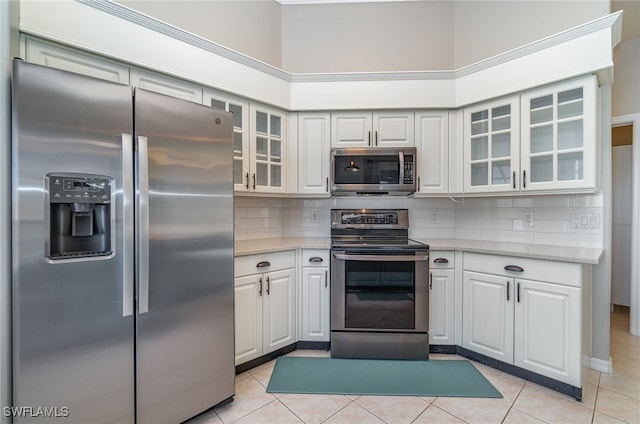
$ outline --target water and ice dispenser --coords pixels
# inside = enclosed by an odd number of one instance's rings
[[[109,256],[112,252],[112,235],[114,218],[112,215],[111,194],[113,178],[101,175],[66,173],[53,173],[47,175],[49,226],[46,254],[49,259],[54,260],[101,256]]]

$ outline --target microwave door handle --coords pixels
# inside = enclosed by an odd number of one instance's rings
[[[405,163],[404,158],[404,152],[400,151],[398,156],[399,158],[399,179],[398,183],[399,185],[404,184],[405,179],[404,178],[405,166],[404,168]]]
[[[430,258],[428,254],[420,255],[355,255],[335,253],[333,255],[335,259],[343,260],[366,261],[382,261],[387,262],[410,261],[426,261]]]

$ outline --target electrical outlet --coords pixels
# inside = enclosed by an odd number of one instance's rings
[[[524,228],[525,227],[531,227],[535,226],[534,212],[532,211],[526,211],[528,212],[523,212],[523,219],[522,219]]]
[[[435,210],[431,210],[430,215],[430,220],[431,224],[438,224],[439,220],[439,213],[437,209],[433,209]]]
[[[310,219],[311,217],[311,223],[316,224],[318,224],[319,220],[318,211],[318,209],[314,208],[311,210]]]
[[[600,229],[600,218],[599,214],[591,212],[585,212],[583,213],[574,213],[570,214],[570,227],[573,229]]]

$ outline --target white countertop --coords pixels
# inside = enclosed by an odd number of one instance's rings
[[[602,257],[603,249],[599,248],[593,248],[566,246],[541,245],[522,243],[502,242],[462,239],[416,239],[419,241],[428,244],[431,250],[454,250],[541,259],[590,264],[597,264]],[[302,248],[315,249],[329,249],[331,242],[330,238],[309,237],[284,237],[282,238],[273,238],[235,241],[235,256],[241,256]]]
[[[296,249],[300,248],[319,249],[326,249],[330,248],[331,242],[331,238],[307,237],[284,237],[282,238],[272,238],[236,241],[235,242],[235,256],[243,256],[247,255]]]
[[[590,264],[598,264],[603,254],[603,248],[594,248],[532,244],[525,243],[503,242],[462,239],[418,239],[416,240],[430,245],[430,250],[458,250],[462,251],[494,254],[550,260]]]

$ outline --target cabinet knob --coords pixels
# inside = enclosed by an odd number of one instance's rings
[[[261,261],[255,266],[258,268],[268,267],[271,266],[270,262],[268,261]]]

